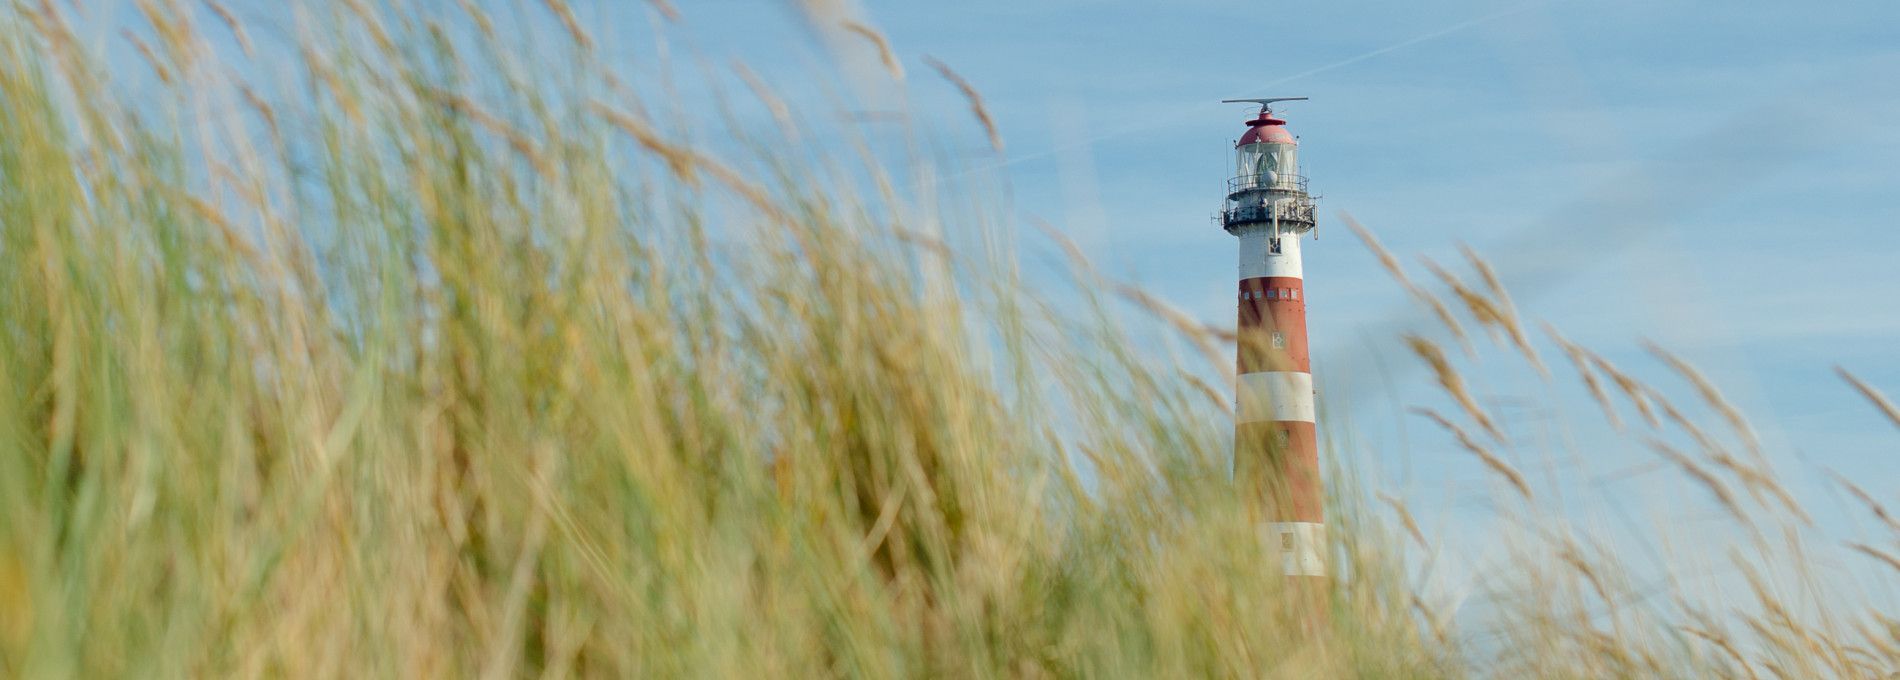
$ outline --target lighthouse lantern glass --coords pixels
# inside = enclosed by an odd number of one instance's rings
[[[1289,184],[1297,174],[1297,148],[1294,144],[1280,143],[1257,143],[1240,146],[1238,150],[1237,176],[1251,180],[1247,183],[1256,186],[1277,187]]]

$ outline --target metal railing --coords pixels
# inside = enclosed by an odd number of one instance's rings
[[[1225,209],[1220,213],[1220,220],[1223,227],[1245,223],[1278,221],[1286,223],[1312,225],[1316,223],[1316,205],[1310,202],[1282,202],[1276,205],[1244,206]]]
[[[1281,173],[1273,175],[1261,174],[1241,175],[1229,180],[1229,194],[1243,191],[1263,189],[1289,191],[1307,193],[1308,181],[1304,176]]]

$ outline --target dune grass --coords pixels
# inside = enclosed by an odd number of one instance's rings
[[[149,30],[128,35],[168,95],[155,102],[130,97],[58,4],[17,2],[0,16],[0,676],[629,677],[1881,677],[1900,668],[1900,623],[1876,611],[1798,610],[1761,577],[1746,609],[1634,606],[1614,559],[1572,539],[1523,542],[1525,568],[1483,630],[1466,630],[1412,591],[1404,542],[1430,542],[1396,498],[1378,511],[1341,483],[1329,508],[1337,580],[1317,605],[1283,591],[1255,534],[1251,499],[1230,482],[1227,390],[1195,377],[1226,370],[1234,340],[1075,264],[1077,290],[1107,292],[1059,304],[1022,283],[1009,226],[921,208],[895,170],[806,149],[694,143],[710,130],[688,128],[601,63],[584,28],[560,2],[542,3],[568,35],[561,78],[529,78],[513,41],[477,10],[374,10],[350,2],[300,18],[294,85],[268,90],[235,74],[205,32],[251,36],[216,5],[138,2]],[[1767,542],[1802,512],[1751,449],[1732,452],[1655,390],[1558,338],[1600,400],[1629,398],[1656,427],[1695,431],[1699,450],[1658,449]],[[1516,473],[1485,448],[1491,415],[1459,392],[1453,360],[1422,336],[1410,342],[1467,412],[1431,415],[1505,478]],[[1489,291],[1457,285],[1455,301],[1540,368],[1509,300],[1488,276]],[[1132,309],[1174,324],[1179,355],[1159,356],[1128,340],[1115,319]],[[1512,504],[1536,504],[1536,491],[1515,477]],[[1850,549],[1892,561],[1893,542]]]

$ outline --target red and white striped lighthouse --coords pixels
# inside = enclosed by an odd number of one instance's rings
[[[1236,174],[1229,182],[1220,222],[1224,229],[1239,238],[1238,328],[1239,334],[1235,459],[1236,478],[1249,485],[1261,502],[1263,539],[1280,552],[1282,574],[1291,577],[1327,577],[1326,546],[1316,436],[1314,383],[1310,372],[1301,249],[1303,237],[1316,227],[1315,206],[1298,167],[1298,142],[1270,109],[1272,103],[1306,98],[1226,100],[1260,103],[1260,110],[1236,145]]]

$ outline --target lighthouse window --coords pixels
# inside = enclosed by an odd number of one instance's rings
[[[1289,289],[1289,293],[1290,299],[1299,299],[1299,293],[1298,289]]]
[[[1283,334],[1278,331],[1273,331],[1271,335],[1271,344],[1274,349],[1285,349],[1287,345]]]
[[[1273,299],[1277,299],[1277,289],[1267,291],[1267,299],[1271,300]]]

